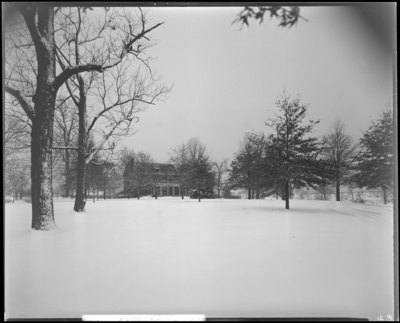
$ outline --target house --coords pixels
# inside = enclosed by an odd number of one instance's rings
[[[181,191],[180,176],[177,171],[175,166],[173,164],[163,163],[152,163],[149,168],[144,172],[146,177],[140,189],[140,195],[143,196],[149,195],[166,196],[181,196]],[[135,161],[133,157],[128,163],[125,168],[123,176],[124,184],[124,195],[128,195],[132,197],[137,197],[137,181],[134,175],[135,165]],[[187,196],[190,191],[186,188],[183,193]]]

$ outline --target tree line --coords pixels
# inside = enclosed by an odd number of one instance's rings
[[[285,207],[289,210],[289,202],[294,190],[306,187],[317,189],[327,200],[327,192],[333,186],[335,190],[336,200],[340,201],[340,186],[347,185],[370,189],[380,189],[385,205],[393,191],[393,168],[394,164],[393,137],[394,122],[392,110],[388,107],[363,135],[358,144],[346,132],[346,124],[339,119],[333,122],[328,133],[320,139],[312,135],[315,126],[320,120],[313,120],[305,121],[308,106],[300,103],[300,96],[292,99],[284,91],[276,105],[279,112],[274,119],[269,119],[265,124],[270,130],[268,134],[260,133],[247,133],[230,165],[229,176],[226,184],[229,189],[244,188],[248,190],[248,198],[276,195],[285,200]]]
[[[156,163],[149,153],[140,151],[138,152],[124,148],[121,158],[121,165],[124,172],[123,176],[128,196],[132,190],[135,190],[135,196],[139,199],[142,194],[142,188],[149,188],[154,189],[154,196],[156,200],[158,196],[158,188],[163,181],[172,182],[176,183],[179,187],[180,194],[183,200],[185,191],[198,192],[198,198],[200,203],[202,196],[202,192],[213,192],[215,187],[218,199],[220,197],[223,183],[222,175],[227,171],[227,159],[219,162],[213,160],[208,152],[205,144],[197,137],[192,137],[188,141],[183,143],[172,149],[169,155],[169,159],[166,164]],[[171,174],[165,174],[155,167],[168,167],[168,165],[174,165]]]

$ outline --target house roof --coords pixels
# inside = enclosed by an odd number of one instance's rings
[[[154,173],[158,168],[160,174],[170,173],[171,171],[175,173],[173,174],[176,175],[177,174],[177,170],[175,166],[173,164],[165,163],[153,163],[152,166]],[[126,176],[129,171],[133,169],[134,163],[134,159],[132,158],[126,166],[124,172],[124,176]]]

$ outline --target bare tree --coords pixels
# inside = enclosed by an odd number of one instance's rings
[[[125,174],[124,173],[126,183],[128,187],[128,192],[132,189],[136,189],[137,193],[137,199],[140,199],[141,193],[142,188],[147,187],[145,188],[153,187],[153,179],[154,175],[153,166],[154,162],[150,154],[143,152],[135,153],[134,158],[132,158]]]
[[[346,133],[346,124],[339,119],[338,119],[333,122],[329,133],[323,137],[324,149],[322,153],[326,160],[332,164],[334,170],[336,193],[336,200],[340,202],[340,185],[346,183],[353,163],[354,162],[353,157],[357,149],[358,145],[354,143],[352,138]]]
[[[212,163],[210,157],[206,151],[206,147],[198,138],[194,137],[189,140],[187,144],[189,159],[188,166],[189,164],[188,180],[192,187],[197,189],[198,194],[199,198],[199,202],[201,202],[201,189],[213,188],[214,186],[215,175],[212,169]]]
[[[228,159],[226,158],[220,162],[214,161],[213,163],[214,171],[215,169],[216,179],[215,186],[217,190],[217,197],[220,198],[220,194],[224,185],[223,176],[228,170]]]
[[[25,70],[17,68],[12,64],[6,64],[6,83],[5,90],[16,99],[23,110],[32,123],[31,141],[32,213],[32,228],[38,230],[48,230],[56,228],[52,198],[52,171],[50,166],[52,161],[53,127],[54,112],[56,96],[61,85],[73,75],[84,71],[95,70],[102,71],[104,62],[100,64],[92,64],[78,65],[65,70],[56,77],[55,50],[55,36],[57,29],[54,28],[55,9],[51,7],[43,6],[38,7],[34,4],[12,4],[20,16],[14,15],[14,20],[19,20],[21,28],[9,28],[6,35],[10,41],[21,39],[23,43],[15,44],[7,49],[7,59],[17,58],[20,47],[26,48],[31,57],[35,57],[37,61],[35,66],[30,66],[23,74],[18,72]],[[27,88],[24,84],[24,77],[30,75],[29,71],[34,71],[35,82],[31,92],[27,94]],[[31,96],[31,100],[27,98]]]
[[[84,193],[84,175],[86,165],[91,162],[96,154],[103,149],[106,143],[111,141],[110,148],[115,147],[115,141],[119,137],[134,134],[131,125],[132,121],[138,121],[136,114],[163,97],[169,90],[166,86],[158,84],[159,80],[153,74],[149,65],[150,59],[144,57],[146,49],[154,45],[145,34],[160,25],[146,29],[146,15],[140,10],[110,10],[106,8],[104,15],[97,23],[96,28],[91,24],[89,18],[78,10],[76,15],[73,9],[62,11],[66,19],[68,27],[63,29],[64,33],[63,38],[70,41],[61,41],[58,47],[58,60],[62,70],[84,61],[110,61],[106,64],[117,65],[113,70],[103,73],[99,76],[93,73],[88,73],[85,80],[81,75],[77,75],[77,83],[73,78],[71,87],[66,83],[68,91],[79,112],[79,121],[78,166],[76,196],[74,210],[82,213],[85,209]],[[92,150],[87,151],[87,139],[92,133],[96,133],[101,138]],[[88,111],[88,98],[90,94],[96,97],[97,105],[101,109]],[[143,63],[145,72],[141,70],[140,66],[132,72],[130,67],[135,65],[136,61]],[[133,43],[137,44],[137,49],[132,49]],[[92,114],[92,119],[88,124],[87,119]],[[79,93],[77,98],[74,91]],[[102,46],[98,46],[99,41]]]
[[[316,187],[316,189],[321,195],[321,200],[328,200],[330,195],[334,193],[335,192],[333,188],[329,186],[321,185],[320,185]]]
[[[26,33],[19,37],[17,28],[7,30],[10,39],[23,39],[22,44],[15,44],[9,49],[15,53],[7,57],[16,57],[17,50],[23,48],[30,52],[30,56],[36,58],[36,65],[30,66],[30,70],[34,71],[35,83],[31,95],[31,102],[28,98],[26,90],[22,85],[24,81],[12,64],[6,64],[7,76],[5,90],[17,100],[27,116],[32,122],[31,144],[32,204],[32,228],[38,230],[50,230],[56,228],[53,205],[51,164],[53,145],[53,127],[56,96],[60,87],[73,77],[77,78],[80,88],[84,87],[83,82],[77,77],[81,73],[93,71],[102,72],[119,64],[128,55],[133,55],[139,59],[141,41],[146,41],[149,32],[162,24],[158,24],[150,28],[146,27],[145,15],[140,11],[139,17],[134,24],[125,19],[120,19],[120,25],[115,18],[107,20],[107,31],[110,31],[108,39],[111,46],[107,60],[101,60],[79,61],[79,55],[78,46],[86,44],[88,47],[90,38],[78,38],[81,24],[81,17],[86,14],[86,8],[77,8],[73,15],[79,17],[79,21],[71,23],[76,29],[76,37],[65,39],[64,43],[70,45],[75,43],[75,58],[79,63],[64,65],[62,72],[57,75],[56,64],[56,54],[60,49],[55,42],[60,32],[71,26],[67,23],[68,17],[62,14],[62,9],[48,6],[38,6],[34,4],[12,4],[13,8],[23,17],[20,26],[25,26]],[[79,145],[81,153],[81,159],[86,158],[85,153],[86,133],[82,133]],[[85,123],[86,119],[84,114],[80,113],[80,122]],[[121,32],[120,37],[112,35],[112,31]],[[55,24],[56,13],[62,19]],[[80,100],[81,105],[87,101]],[[93,51],[95,46],[91,46]],[[97,35],[96,40],[100,39]],[[137,46],[134,50],[133,45]]]
[[[170,155],[170,162],[173,163],[176,169],[179,176],[180,190],[182,199],[184,199],[184,191],[187,186],[188,182],[189,162],[189,153],[188,146],[184,143],[171,150],[173,151]]]
[[[12,194],[13,200],[13,204],[15,199],[22,199],[25,191],[25,189],[30,180],[29,172],[29,168],[28,161],[22,157],[17,155],[13,155],[6,159],[5,172],[5,176],[6,192]]]
[[[15,114],[11,114],[9,113],[18,112],[13,109],[6,108],[5,126],[4,133],[4,138],[5,156],[8,157],[12,155],[17,154],[21,152],[26,152],[29,148],[30,124],[25,122],[18,117],[15,117]]]
[[[54,140],[56,147],[69,147],[76,146],[78,135],[78,118],[74,105],[73,107],[70,100],[66,101],[62,98],[58,98],[58,105],[55,112],[55,121]],[[62,170],[64,179],[64,196],[69,197],[71,193],[71,186],[73,181],[72,174],[72,166],[73,155],[76,154],[76,150],[66,149],[55,149],[55,154],[57,154],[61,157],[63,164]]]

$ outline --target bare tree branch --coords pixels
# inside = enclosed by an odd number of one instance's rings
[[[15,97],[19,102],[21,106],[25,112],[28,117],[32,120],[34,120],[35,116],[35,113],[33,108],[27,100],[24,94],[19,90],[12,87],[8,85],[5,85],[5,91],[9,93]]]

